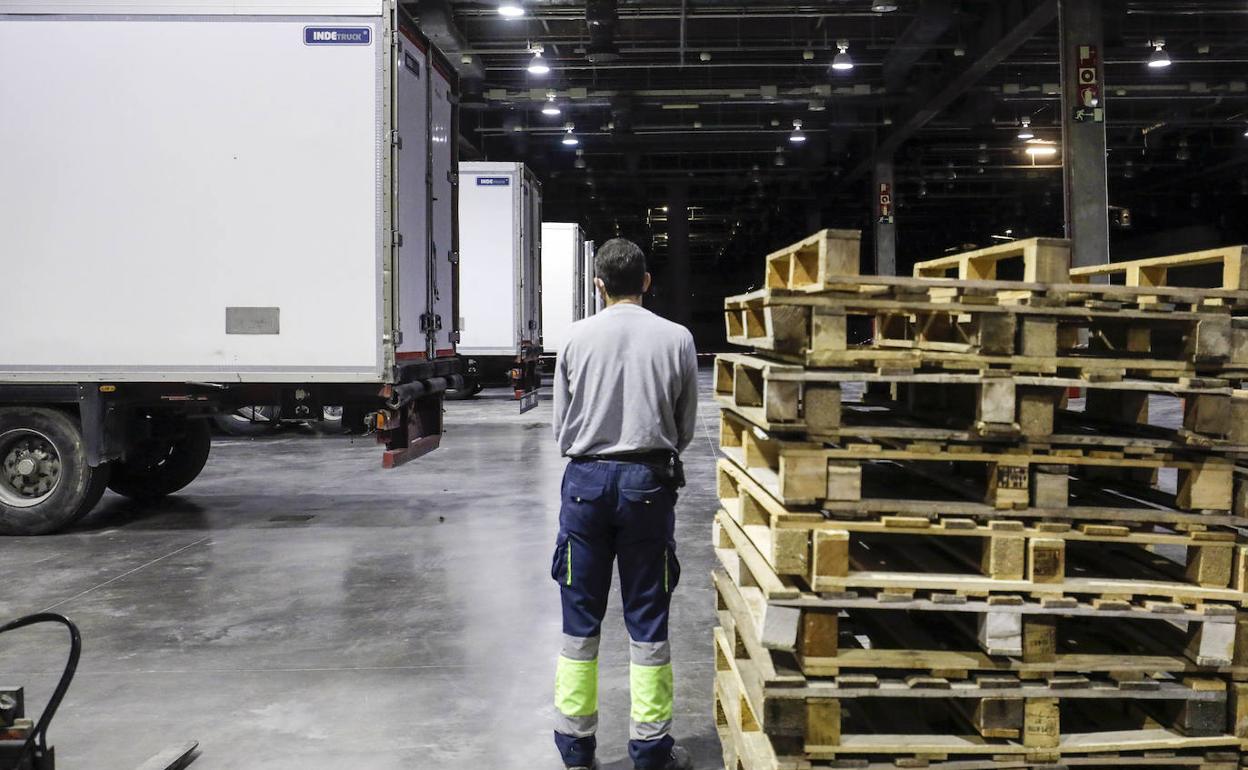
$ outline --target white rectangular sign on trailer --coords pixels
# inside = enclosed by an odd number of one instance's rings
[[[547,354],[557,353],[566,341],[572,324],[585,316],[584,241],[581,229],[578,224],[546,222],[542,226],[542,305],[543,347]]]

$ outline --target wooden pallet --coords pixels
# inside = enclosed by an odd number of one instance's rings
[[[971,596],[989,596],[1020,593],[1041,597],[1089,597],[1134,601],[1160,600],[1178,605],[1189,605],[1208,601],[1240,603],[1246,598],[1243,590],[1181,583],[1172,578],[1136,579],[1108,576],[1090,571],[1067,577],[1060,582],[1047,583],[1025,574],[1020,578],[994,577],[947,569],[951,560],[942,557],[930,544],[923,546],[916,540],[905,541],[894,539],[885,545],[872,542],[870,552],[862,547],[870,538],[851,538],[840,535],[845,530],[819,530],[807,534],[812,544],[805,573],[792,566],[767,564],[781,574],[801,579],[799,584],[817,592],[838,592],[868,589],[887,592],[893,595],[910,595],[922,591],[950,592]],[[773,547],[769,542],[754,543],[737,522],[727,513],[721,511],[716,518],[717,532],[740,549],[748,539],[766,557],[772,555]],[[783,552],[788,559],[796,559],[792,549]],[[930,562],[936,569],[925,569]]]
[[[897,371],[926,367],[979,371],[992,368],[1046,374],[1069,371],[1085,376],[1122,378],[1134,372],[1146,376],[1176,377],[1248,372],[1248,319],[1236,319],[1223,307],[1198,312],[1127,309],[1115,306],[1101,308],[882,300],[846,293],[807,294],[772,290],[762,290],[725,299],[726,336],[730,343],[766,352],[802,366],[857,368]],[[875,329],[869,342],[854,342],[853,318],[869,319]]]
[[[721,354],[716,357],[713,388],[718,401],[769,432],[806,434],[814,440],[837,440],[843,436],[866,438],[920,438],[928,440],[1044,439],[1069,445],[1121,446],[1125,444],[1172,450],[1190,448],[1228,452],[1248,452],[1248,391],[1232,390],[1224,379],[1184,378],[1174,382],[1147,380],[1088,381],[1083,379],[1021,375],[1006,372],[952,373],[944,372],[895,375],[824,369],[814,370],[744,354]],[[1147,426],[1149,394],[1184,398],[1182,428],[1170,430]],[[1089,402],[1083,413],[1062,411],[1069,389],[1081,388]],[[850,383],[861,383],[856,402],[844,386]]]
[[[864,465],[881,463],[900,464],[945,483],[946,487],[1000,509],[1044,508],[1059,511],[1069,505],[1069,477],[1095,478],[1099,486],[1162,496],[1178,511],[1230,512],[1233,498],[1233,462],[1223,457],[1142,449],[1103,450],[1042,444],[1003,446],[915,441],[846,443],[835,445],[785,439],[768,432],[730,410],[721,410],[720,449],[786,506],[862,502]],[[1177,494],[1167,495],[1151,486],[1156,470],[1175,469],[1179,477]],[[949,474],[969,471],[965,484]]]
[[[1128,682],[1149,675],[1219,674],[1238,681],[1248,679],[1248,642],[1236,644],[1248,629],[1248,621],[1232,605],[1206,604],[1198,608],[1164,607],[1158,602],[1035,600],[1016,595],[977,600],[944,591],[926,598],[898,595],[816,594],[802,590],[794,598],[771,600],[756,582],[767,583],[773,574],[758,580],[743,559],[766,571],[753,554],[740,555],[729,549],[718,549],[722,567],[712,572],[718,595],[719,621],[753,650],[753,657],[778,672],[796,671],[806,676],[911,671],[962,681],[976,672],[1010,673],[1024,677],[1062,672],[1097,673]]]
[[[825,229],[799,242],[769,254],[766,259],[765,287],[805,291],[821,291],[833,278],[858,275],[859,271],[861,231],[855,230],[841,230]]]
[[[971,279],[995,280],[1002,263],[1021,261],[1021,268],[1015,271],[1021,281],[1036,283],[1067,283],[1071,249],[1070,242],[1065,239],[1032,238],[1004,243],[981,249],[956,254],[916,263],[912,274],[919,278],[945,278],[952,272],[958,279]]]
[[[1216,265],[1221,289],[1239,291],[1248,291],[1248,246],[1240,245],[1189,253],[1076,268],[1069,270],[1070,281],[1077,283],[1087,283],[1098,277],[1105,277],[1130,287],[1171,287],[1183,280],[1182,272],[1190,273],[1190,269]]]
[[[1248,307],[1248,291],[1176,285],[1142,287],[1103,283],[1038,283],[1009,280],[970,280],[954,278],[915,278],[899,276],[849,275],[829,277],[821,290],[799,291],[777,287],[774,293],[800,293],[860,295],[859,300],[953,303],[968,306],[996,305],[1041,307],[1096,310],[1116,309],[1161,312],[1198,312],[1206,310],[1235,310]],[[897,309],[893,304],[880,304],[876,309]]]
[[[1160,596],[1198,601],[1211,596],[1193,588],[1233,589],[1224,599],[1235,601],[1248,600],[1248,550],[1235,530],[1166,531],[1156,526],[1134,530],[1121,525],[1045,522],[1029,524],[1021,520],[998,519],[983,525],[969,518],[946,516],[894,516],[853,520],[830,518],[819,512],[789,510],[729,460],[718,461],[719,504],[778,574],[797,577],[818,590],[838,590],[844,587],[911,588],[917,586],[974,592],[976,586],[1011,586],[1007,590],[1060,593],[1065,585],[1098,586],[1100,594]],[[1155,552],[1163,550],[1184,555],[1182,563]]]
[[[766,678],[747,651],[733,643],[723,629],[715,629],[717,722],[735,744],[781,766],[782,758],[820,762],[860,756],[899,759],[1019,756],[1056,763],[1065,757],[1171,750],[1202,756],[1212,750],[1239,752],[1242,740],[1230,726],[1242,700],[1229,707],[1228,683],[1213,677],[1190,677],[1135,691],[1120,684],[1076,676],[996,688],[993,676],[959,685],[920,675],[905,681],[848,675],[832,680],[773,681]],[[771,746],[745,743],[749,733],[761,734]]]

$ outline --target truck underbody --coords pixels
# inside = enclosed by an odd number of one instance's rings
[[[441,440],[444,392],[464,386],[458,358],[414,362],[396,367],[393,384],[291,383],[0,383],[0,534],[44,534],[64,528],[89,513],[107,488],[133,499],[155,499],[176,492],[194,480],[206,463],[210,447],[209,418],[253,404],[278,404],[283,414],[298,419],[320,414],[324,406],[338,406],[366,415],[366,424],[383,447],[382,467],[396,467],[437,448]]]

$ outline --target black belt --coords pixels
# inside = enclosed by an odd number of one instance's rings
[[[647,450],[645,451],[627,452],[607,454],[575,456],[571,458],[573,462],[621,462],[641,464],[655,469],[670,486],[677,490],[685,486],[683,466],[678,453],[670,450]]]
[[[572,460],[581,461],[625,462],[668,467],[676,453],[668,450],[649,450],[645,451],[626,452],[606,454],[586,455],[574,456]]]

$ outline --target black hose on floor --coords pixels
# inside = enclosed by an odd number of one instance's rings
[[[9,770],[18,770],[28,755],[38,758],[46,756],[48,748],[46,736],[47,730],[61,703],[75,675],[81,652],[81,635],[75,624],[62,615],[44,612],[26,616],[0,626],[0,634],[38,624],[52,623],[64,625],[70,632],[70,653],[63,673],[44,710],[18,755],[16,762]]]

